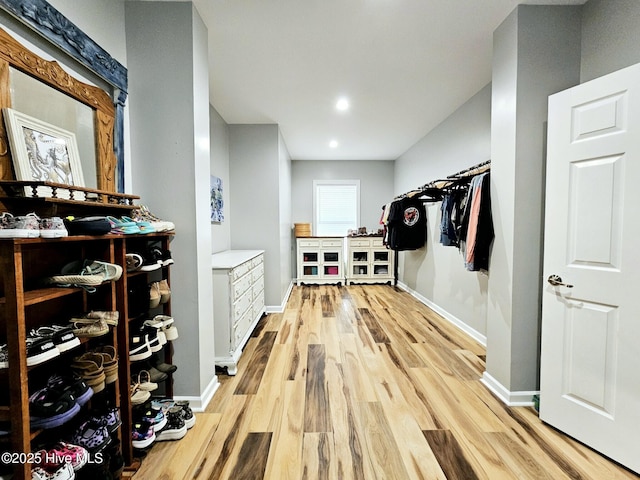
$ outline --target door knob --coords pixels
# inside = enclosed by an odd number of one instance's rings
[[[573,288],[573,285],[569,284],[563,283],[562,279],[560,276],[553,274],[555,275],[550,275],[547,280],[547,282],[553,286],[564,286],[568,288]]]

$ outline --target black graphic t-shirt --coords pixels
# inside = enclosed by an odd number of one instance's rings
[[[392,202],[389,213],[388,222],[388,243],[390,249],[397,250],[415,250],[420,248],[426,244],[427,228],[426,211],[422,200],[415,198],[406,197]]]

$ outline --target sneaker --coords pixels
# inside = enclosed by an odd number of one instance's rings
[[[30,334],[33,337],[38,337],[51,340],[60,353],[65,352],[75,347],[80,345],[80,340],[75,335],[73,330],[70,326],[52,325],[48,325],[32,330]]]
[[[90,419],[84,421],[72,435],[70,440],[72,444],[81,446],[91,452],[99,451],[112,442],[107,427],[100,422],[90,418]]]
[[[35,213],[31,213],[25,216],[14,216],[6,211],[0,217],[0,238],[34,238],[40,236],[39,218]]]
[[[47,429],[57,427],[65,423],[75,416],[80,410],[80,405],[76,402],[75,398],[69,390],[62,390],[48,386],[34,392],[29,398],[30,420],[32,429]]]
[[[60,355],[60,351],[56,347],[53,341],[49,337],[31,336],[27,336],[26,340],[27,356],[27,366],[32,366],[37,365]]]
[[[175,226],[173,222],[162,220],[160,219],[149,211],[148,207],[141,205],[139,208],[132,211],[132,217],[137,220],[142,221],[147,221],[154,227],[157,232],[166,232],[175,230]]]
[[[154,426],[154,431],[159,431],[166,426],[167,420],[166,416],[162,408],[152,406],[152,402],[147,402],[132,409],[132,414],[134,422],[139,423],[149,423]]]
[[[90,419],[94,421],[98,424],[105,426],[110,434],[114,434],[121,425],[122,424],[120,414],[119,408],[115,407],[114,408],[110,408],[103,412],[94,414]]]
[[[186,434],[188,429],[187,428],[184,419],[182,418],[181,407],[173,406],[166,412],[167,423],[163,429],[156,433],[156,441],[165,441],[182,439]]]
[[[0,369],[4,369],[8,368],[9,362],[9,353],[7,344],[0,344]]]
[[[142,234],[154,233],[156,230],[154,226],[148,221],[144,219],[133,219],[127,216],[123,216],[121,221],[128,222],[133,222],[139,229],[139,233]]]
[[[41,219],[39,223],[40,233],[40,237],[45,238],[59,238],[68,236],[68,232],[61,217],[57,217],[45,218]]]
[[[60,459],[64,458],[71,466],[74,472],[80,470],[87,462],[89,458],[89,453],[84,447],[61,441],[59,441],[49,448],[40,452],[41,453],[40,458],[46,459],[55,458]]]
[[[130,401],[131,405],[139,405],[143,404],[149,400],[151,396],[150,392],[145,390],[140,389],[138,384],[133,384],[130,388]]]
[[[63,457],[54,457],[53,453],[50,454],[45,451],[39,451],[40,457],[43,461],[33,468],[32,469],[32,480],[75,480],[75,475],[73,467],[69,462],[63,461],[59,462],[54,459],[57,458],[65,458]],[[47,461],[47,459],[51,459],[51,461]]]
[[[143,335],[131,335],[129,343],[129,361],[138,361],[146,359],[151,357],[152,353],[147,336]]]
[[[140,332],[145,332],[148,330],[153,330],[155,331],[154,335],[156,335],[158,342],[161,347],[167,344],[167,339],[165,334],[163,330],[163,322],[159,321],[155,319],[149,319],[144,321]],[[157,350],[152,350],[153,351],[159,351]]]
[[[106,335],[109,331],[109,327],[104,319],[94,320],[92,323],[85,323],[81,321],[80,322],[76,321],[72,323],[72,328],[73,332],[77,337],[86,338],[92,338],[101,336]],[[74,319],[71,319],[72,322]]]
[[[132,446],[135,448],[141,449],[145,448],[149,446],[156,440],[156,436],[153,425],[148,422],[138,422],[133,424],[132,429]]]
[[[125,221],[125,217],[118,219],[112,216],[107,216],[106,218],[109,222],[111,226],[111,233],[118,234],[137,234],[141,233],[139,228],[136,224],[136,222],[130,219],[126,220]]]
[[[162,268],[162,264],[158,262],[157,258],[150,251],[143,253],[137,253],[142,259],[142,264],[138,270],[146,272],[155,271]]]
[[[85,405],[93,395],[93,389],[87,385],[81,377],[73,372],[64,376],[56,374],[52,375],[47,381],[47,386],[63,391],[69,391],[74,397],[76,402],[81,406]]]

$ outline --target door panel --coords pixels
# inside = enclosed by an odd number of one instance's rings
[[[640,356],[640,208],[640,64],[578,86],[550,97],[549,108],[545,223],[544,286],[542,330],[540,415],[541,419],[635,471],[640,472],[640,377],[637,372]],[[564,285],[552,285],[545,280],[552,275],[560,276]]]

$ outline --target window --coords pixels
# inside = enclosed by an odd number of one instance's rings
[[[349,229],[357,229],[359,224],[360,202],[359,188],[360,184],[359,180],[334,180],[330,181],[314,180],[313,184],[314,230],[316,236],[346,236]]]

